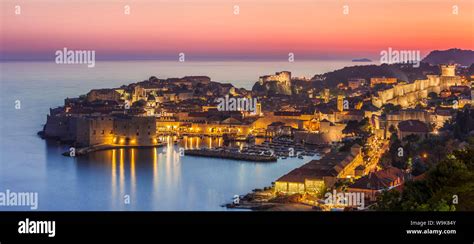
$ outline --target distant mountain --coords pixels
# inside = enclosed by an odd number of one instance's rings
[[[373,61],[367,58],[359,58],[357,59],[352,59],[352,62],[371,62]]]
[[[322,87],[326,88],[331,87],[336,87],[338,83],[343,83],[347,85],[347,81],[351,78],[362,78],[368,81],[373,77],[393,77],[403,81],[412,81],[418,79],[425,79],[427,74],[439,74],[439,67],[435,65],[431,65],[427,63],[422,62],[418,68],[413,67],[413,65],[401,64],[392,64],[370,65],[362,65],[346,67],[319,75],[315,75],[311,80],[316,81],[312,84],[316,87]]]
[[[436,65],[440,64],[455,63],[460,64],[464,66],[469,66],[474,63],[474,51],[470,50],[464,50],[453,48],[454,49],[442,50],[443,51],[437,50],[433,51],[428,54],[422,61],[422,62],[426,62],[432,64],[436,64]]]

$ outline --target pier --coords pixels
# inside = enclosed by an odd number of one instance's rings
[[[157,148],[162,147],[167,144],[165,143],[157,143],[159,144],[151,145],[129,145],[109,144],[103,144],[80,148],[76,148],[75,152],[75,156],[82,156],[93,152],[107,150],[115,149],[134,148]],[[64,156],[71,156],[70,152],[68,151],[63,153]]]
[[[272,155],[261,155],[247,154],[239,152],[228,151],[224,150],[208,149],[193,149],[189,150],[185,150],[185,155],[208,157],[227,159],[231,159],[244,161],[265,162],[275,162],[277,161],[277,157]]]

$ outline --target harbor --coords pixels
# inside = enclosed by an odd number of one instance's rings
[[[185,155],[229,159],[258,162],[275,162],[279,159],[295,158],[302,159],[306,156],[309,157],[319,156],[320,152],[328,150],[323,147],[315,147],[311,148],[299,143],[295,143],[291,138],[282,138],[268,139],[268,138],[258,144],[254,142],[246,143],[233,144],[225,146],[225,145],[213,148],[202,148],[185,150]]]
[[[289,157],[297,157],[301,159],[305,156],[313,157],[319,154],[324,147],[318,147],[314,146],[311,148],[300,143],[295,143],[291,138],[281,137],[282,138],[267,139],[260,144],[243,147],[241,151],[243,153],[256,154],[269,153],[279,158],[286,159]]]

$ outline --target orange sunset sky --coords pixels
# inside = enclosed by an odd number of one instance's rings
[[[293,52],[297,58],[322,59],[377,57],[381,51],[391,47],[395,49],[420,50],[423,56],[433,49],[441,50],[451,48],[474,49],[474,0],[318,0],[242,0],[238,1],[220,0],[114,0],[64,0],[0,0],[1,11],[0,22],[1,31],[0,54],[2,60],[31,59],[48,59],[54,57],[54,51],[66,47],[70,49],[95,50],[97,59],[161,59],[174,58],[183,51],[189,59],[208,59],[287,58],[289,52]],[[343,5],[349,5],[349,15],[343,15]],[[453,4],[459,7],[459,15],[452,14]],[[21,15],[15,15],[15,5],[21,6]],[[124,14],[124,5],[130,5],[130,15]],[[239,5],[240,14],[234,15],[234,5]]]

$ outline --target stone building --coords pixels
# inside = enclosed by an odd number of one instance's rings
[[[114,122],[113,118],[109,116],[85,116],[77,118],[77,133],[76,142],[78,146],[87,146],[99,144],[112,144],[114,136],[113,126]]]
[[[304,193],[318,194],[320,190],[329,187],[333,187],[337,180],[355,176],[355,168],[363,163],[363,160],[360,145],[354,144],[349,151],[343,152],[331,152],[319,160],[313,160],[281,177],[275,182],[275,191],[278,192],[287,194]]]
[[[97,100],[106,101],[114,101],[119,102],[121,98],[121,94],[117,91],[114,89],[94,89],[87,93],[86,98],[88,102],[92,102]]]
[[[77,124],[78,116],[59,116],[52,113],[54,112],[50,112],[47,116],[47,121],[43,128],[43,136],[59,140],[66,142],[72,142],[76,140],[77,136]]]
[[[152,145],[157,143],[157,123],[155,117],[139,116],[116,116],[113,121],[114,143],[118,144],[139,145]]]
[[[416,135],[423,139],[427,138],[429,132],[429,128],[427,124],[422,122],[418,120],[406,120],[408,121],[403,121],[398,124],[398,139],[402,139],[410,135]]]
[[[376,85],[381,84],[396,84],[397,82],[397,78],[385,77],[374,77],[370,79],[370,86],[373,87]]]
[[[260,85],[262,85],[270,81],[276,81],[281,84],[289,87],[290,85],[291,87],[291,72],[287,71],[283,71],[279,72],[276,72],[275,75],[267,75],[259,77],[259,81]]]
[[[403,109],[398,111],[393,112],[386,115],[387,129],[393,126],[396,128],[400,122],[408,120],[418,120],[423,122],[427,124],[433,125],[437,128],[443,127],[444,123],[452,118],[451,114],[446,112],[439,109],[433,112],[420,109]]]
[[[352,78],[348,80],[348,87],[352,90],[358,89],[360,87],[364,85],[365,85],[365,79],[361,78]]]

